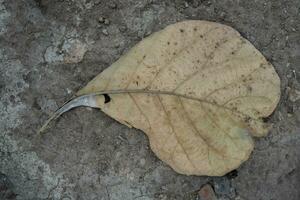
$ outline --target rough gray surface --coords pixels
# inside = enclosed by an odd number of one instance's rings
[[[218,197],[222,199],[257,200],[300,200],[300,195],[300,22],[300,0],[269,0],[251,1],[229,0],[224,1],[210,0],[191,0],[187,1],[175,0],[118,0],[114,1],[94,0],[0,0],[0,174],[0,199],[101,199],[105,200],[196,199],[194,193],[205,183],[210,182],[214,187]],[[282,81],[282,97],[279,105],[274,114],[267,120],[274,125],[268,137],[256,140],[256,147],[250,159],[236,171],[222,178],[186,176],[177,174],[156,158],[150,150],[146,136],[138,130],[127,128],[97,110],[80,108],[66,114],[42,137],[36,136],[36,131],[55,109],[70,97],[81,87],[144,37],[174,22],[185,19],[198,19],[215,21],[232,26],[255,45],[275,67]]]

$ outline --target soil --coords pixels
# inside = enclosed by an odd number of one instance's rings
[[[250,1],[232,0],[219,1],[215,0],[116,0],[112,1],[96,0],[19,0],[15,1],[0,0],[0,169],[0,199],[81,199],[122,200],[183,199],[187,200],[198,199],[197,192],[205,183],[211,183],[218,199],[231,200],[300,200],[300,32],[300,0],[254,0]],[[214,21],[228,25],[236,29],[256,47],[273,64],[281,79],[281,100],[276,110],[266,121],[274,125],[267,137],[256,139],[256,146],[251,158],[239,168],[223,177],[186,176],[178,174],[156,157],[150,149],[147,137],[139,130],[127,128],[96,109],[79,108],[65,114],[42,137],[36,134],[38,129],[55,110],[74,95],[81,87],[111,64],[143,38],[165,26],[186,19],[194,19]]]

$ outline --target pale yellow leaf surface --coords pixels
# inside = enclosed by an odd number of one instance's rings
[[[121,123],[142,130],[149,138],[151,148],[156,155],[179,173],[190,175],[205,175],[220,176],[239,167],[241,163],[247,160],[254,146],[252,136],[265,136],[270,128],[261,119],[270,115],[274,110],[280,98],[280,80],[273,67],[255,47],[231,27],[207,21],[185,21],[168,26],[144,39],[118,60],[88,83],[77,95],[83,95],[96,93],[96,106],[104,112]],[[104,103],[104,96],[99,93],[105,93],[110,97],[110,102]]]

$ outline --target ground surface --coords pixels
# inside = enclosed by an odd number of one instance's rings
[[[191,0],[187,1],[175,0],[118,0],[114,1],[94,0],[0,0],[0,174],[0,199],[101,199],[105,200],[196,199],[194,193],[204,184],[208,182],[212,184],[219,199],[262,200],[300,200],[300,42],[300,0],[254,0],[250,1],[230,0],[226,1],[208,0]],[[250,159],[237,170],[226,176],[220,178],[187,176],[177,174],[154,156],[150,150],[146,136],[138,130],[127,128],[97,110],[80,108],[66,114],[42,137],[36,136],[36,131],[52,112],[84,85],[144,37],[170,24],[185,19],[199,19],[219,22],[232,26],[255,45],[275,67],[282,81],[282,96],[279,106],[268,121],[274,125],[268,137],[256,140],[256,147]]]

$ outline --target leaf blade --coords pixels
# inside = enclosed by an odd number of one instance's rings
[[[96,95],[98,107],[121,123],[143,130],[148,135],[151,147],[158,157],[167,163],[176,171],[184,174],[207,175],[222,175],[236,168],[249,157],[254,145],[251,135],[256,136],[263,136],[268,132],[268,128],[261,119],[271,114],[275,108],[280,98],[280,80],[272,65],[268,63],[262,54],[236,31],[230,27],[211,22],[201,21],[186,21],[169,26],[162,30],[143,40],[122,57],[94,79],[84,88],[77,93],[81,95],[90,94]],[[103,104],[103,98],[96,94],[109,93],[112,100],[108,104]]]

